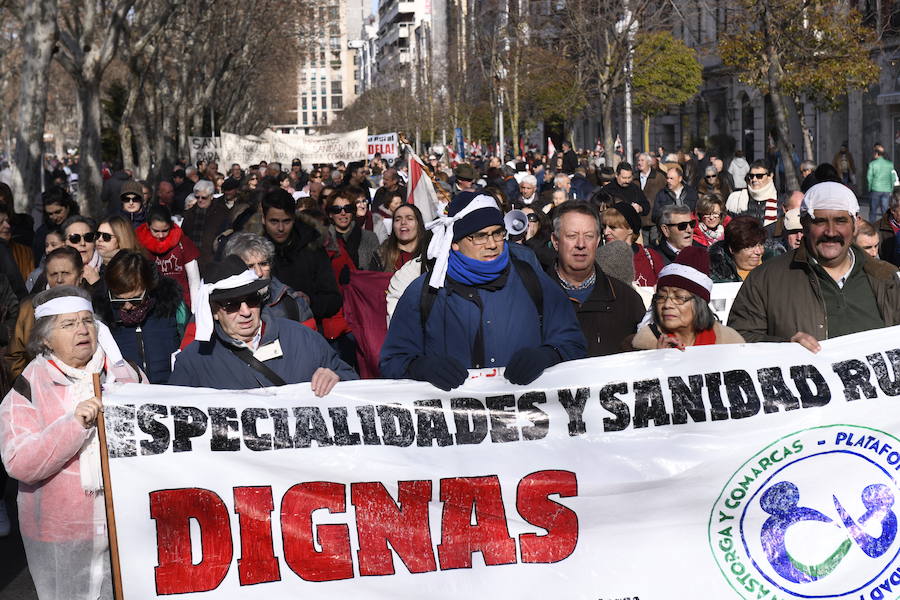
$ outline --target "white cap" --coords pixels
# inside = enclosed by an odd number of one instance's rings
[[[799,207],[785,212],[783,222],[784,231],[796,231],[802,229],[800,218],[801,216]]]
[[[815,217],[815,210],[830,210],[847,211],[852,217],[859,214],[859,201],[853,191],[843,184],[835,182],[822,182],[811,187],[806,193],[801,204],[800,213],[804,214],[808,213]]]

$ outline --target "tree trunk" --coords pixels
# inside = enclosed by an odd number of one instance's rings
[[[142,118],[137,118],[132,127],[132,131],[138,157],[138,165],[137,170],[141,173],[154,184],[161,180],[160,174],[153,169],[152,152],[146,126]]]
[[[649,115],[643,115],[643,146],[644,152],[650,152],[650,130],[651,120]],[[660,161],[664,159],[664,157],[660,157]]]
[[[770,6],[765,6],[762,11],[765,51],[769,62],[767,74],[770,96],[772,101],[778,135],[778,144],[781,154],[785,175],[787,191],[792,192],[800,189],[796,171],[793,162],[790,140],[790,127],[785,99],[781,92],[782,69],[780,63],[780,57],[772,39],[776,33],[773,29]]]
[[[123,122],[118,129],[120,152],[122,156],[123,165],[126,170],[132,171],[135,179],[143,179],[143,173],[136,169],[132,144],[132,128]]]
[[[610,98],[601,95],[601,121],[603,132],[603,140],[606,156],[606,166],[613,166],[614,143],[613,130],[613,104]]]
[[[56,0],[25,2],[22,36],[23,53],[18,101],[17,125],[15,129],[15,149],[11,166],[12,176],[12,188],[16,211],[27,212],[41,192],[43,167],[42,162],[44,145],[43,140],[47,103],[48,74],[57,32],[57,16],[58,8]]]
[[[102,206],[101,197],[102,186],[101,167],[101,127],[100,84],[99,80],[82,80],[76,82],[78,98],[81,109],[81,126],[79,150],[80,156],[79,183],[79,193],[82,200],[80,204],[84,213],[98,217],[105,215],[106,207]]]
[[[794,104],[798,115],[802,133],[804,149],[804,159],[815,162],[815,154],[813,148],[813,134],[809,123],[806,118],[804,105],[798,98],[794,98]]]

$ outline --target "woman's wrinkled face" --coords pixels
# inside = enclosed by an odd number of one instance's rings
[[[738,269],[742,270],[749,271],[759,266],[762,262],[762,257],[764,250],[763,244],[761,243],[755,245],[738,251],[733,253],[735,263]]]
[[[705,214],[701,215],[701,219],[703,223],[707,228],[712,229],[716,229],[722,222],[722,213],[719,208],[715,208],[712,212]]]
[[[93,355],[97,347],[97,334],[93,314],[89,311],[80,311],[76,313],[69,313],[56,316],[54,326],[49,337],[45,342],[53,354],[69,366],[78,368],[84,367]]]
[[[95,251],[96,245],[94,237],[94,233],[87,223],[77,222],[70,225],[65,229],[66,244],[74,248],[81,254],[82,259],[85,264],[89,263],[93,256]]]
[[[657,289],[655,300],[659,326],[667,332],[672,332],[687,329],[692,330],[694,317],[693,302],[693,294],[681,288],[670,286],[665,286]]]
[[[102,223],[98,228],[98,236],[96,242],[96,247],[105,263],[113,258],[120,248],[117,238],[111,227],[108,223]],[[107,236],[110,241],[104,241]]]
[[[78,270],[72,260],[68,257],[63,257],[52,258],[45,264],[45,273],[49,288],[56,287],[62,285],[77,286],[81,280],[82,276],[82,272]]]
[[[243,255],[242,258],[248,269],[253,270],[259,279],[270,279],[272,267],[271,262],[268,257],[259,252],[253,251],[249,251]]]

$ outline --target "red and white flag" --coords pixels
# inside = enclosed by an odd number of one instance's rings
[[[432,181],[424,170],[424,164],[418,156],[410,148],[409,176],[407,202],[417,207],[421,211],[425,224],[437,217],[436,210],[438,204],[438,197]]]
[[[547,156],[552,157],[556,154],[556,150],[551,138],[548,135],[547,142]]]

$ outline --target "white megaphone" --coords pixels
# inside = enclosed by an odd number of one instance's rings
[[[528,228],[528,219],[526,213],[520,210],[512,210],[504,216],[505,227],[510,237],[515,237],[524,234]]]

